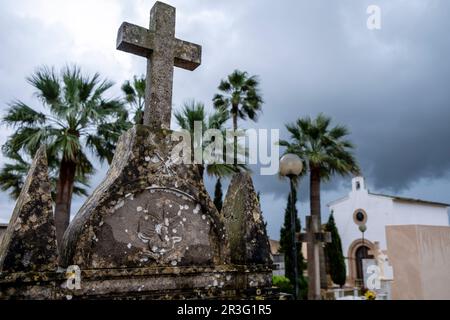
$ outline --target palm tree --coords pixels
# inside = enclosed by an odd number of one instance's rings
[[[228,109],[231,114],[233,125],[233,130],[236,131],[238,127],[238,118],[245,120],[247,117],[255,122],[258,114],[261,110],[263,101],[261,96],[259,93],[259,82],[257,76],[248,76],[249,73],[236,70],[228,76],[226,80],[221,80],[218,89],[221,93],[215,94],[213,98],[214,107],[217,109]],[[237,138],[235,135],[234,140],[235,151],[234,154],[234,159],[237,159]]]
[[[196,121],[200,122],[202,127],[203,132],[209,129],[215,129],[223,131],[223,127],[229,118],[229,113],[226,109],[222,108],[218,110],[209,116],[206,114],[204,104],[199,102],[191,101],[184,104],[184,106],[181,112],[175,112],[175,117],[179,126],[183,129],[189,131],[192,137],[194,134],[194,126]],[[235,165],[223,163],[208,163],[206,166],[206,172],[208,176],[213,176],[217,178],[215,190],[215,198],[218,198],[221,191],[221,178],[229,176],[239,171],[248,170],[247,166],[243,164]],[[203,164],[198,165],[200,175],[203,176],[205,169],[205,165]],[[193,151],[194,139],[191,139],[191,147]],[[209,141],[203,141],[203,144],[207,144]],[[226,145],[224,145],[224,149],[226,149]]]
[[[145,103],[145,94],[146,80],[144,76],[138,77],[134,75],[132,82],[128,80],[123,83],[121,89],[125,96],[126,103],[130,106],[134,113],[134,120],[133,118],[135,124],[143,124],[143,118]]]
[[[121,101],[114,99],[107,99],[103,97],[107,90],[112,87],[113,83],[107,80],[101,80],[98,72],[92,76],[83,76],[79,67],[75,66],[66,66],[58,75],[53,68],[44,67],[40,68],[27,80],[36,90],[36,95],[42,104],[44,112],[37,111],[20,101],[13,101],[2,121],[8,125],[16,128],[16,132],[8,138],[7,142],[3,147],[3,151],[6,155],[21,154],[33,156],[41,144],[46,144],[49,158],[58,163],[58,177],[56,183],[55,208],[55,222],[58,242],[60,240],[70,221],[70,206],[76,177],[82,177],[86,178],[94,172],[94,168],[85,151],[89,150],[101,161],[111,162],[117,140],[123,130],[127,129],[130,125],[127,120],[128,115]]]
[[[344,176],[350,174],[358,174],[360,169],[352,152],[354,148],[353,144],[345,137],[349,135],[348,129],[344,126],[340,125],[330,128],[331,118],[320,113],[314,121],[308,117],[302,119],[298,119],[296,123],[285,125],[290,134],[291,141],[280,140],[280,145],[286,147],[286,153],[295,153],[305,161],[309,170],[310,176],[310,202],[311,216],[318,220],[318,225],[321,226],[321,205],[320,194],[321,182],[329,180],[335,173]]]
[[[0,189],[3,191],[9,191],[9,194],[12,199],[16,200],[19,196],[25,182],[25,180],[31,165],[31,157],[27,156],[28,159],[24,159],[20,154],[14,154],[6,155],[4,156],[12,160],[12,163],[6,163],[0,171]],[[88,182],[88,177],[85,175],[76,175],[74,180],[73,194],[80,196],[88,196],[88,192],[86,188],[90,186]],[[52,199],[55,200],[56,194],[56,188],[58,176],[58,170],[57,161],[54,159],[48,159],[49,177],[51,188]]]

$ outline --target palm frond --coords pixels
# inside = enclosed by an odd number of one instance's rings
[[[208,119],[208,123],[207,127],[211,129],[219,129],[219,131],[230,118],[230,114],[228,110],[225,108],[218,108],[214,113],[210,115]]]
[[[229,107],[230,103],[230,101],[229,99],[224,97],[224,96],[220,94],[216,94],[215,96],[214,94],[213,101],[214,107],[218,109],[222,108],[226,108]]]
[[[247,72],[238,70],[234,70],[228,77],[228,81],[231,86],[232,87],[236,89],[241,89],[245,84],[248,77],[248,76]]]
[[[50,137],[51,127],[46,126],[40,127],[28,127],[24,126],[17,129],[15,133],[10,136],[7,141],[3,147],[4,150],[8,148],[8,152],[17,153],[23,151],[28,154],[34,155],[40,146],[48,141]]]
[[[192,134],[194,131],[195,123],[200,122],[202,127],[202,131],[206,129],[206,115],[205,111],[204,104],[200,102],[196,102],[195,100],[191,100],[184,103],[183,107],[181,112],[175,112],[175,117],[179,126],[183,129],[188,130]]]
[[[257,76],[248,76],[248,73],[243,71],[235,70],[228,76],[226,80],[221,80],[218,89],[221,93],[215,94],[213,98],[213,103],[215,108],[230,108],[231,106],[230,113],[234,116],[236,116],[244,120],[248,118],[254,121],[257,121],[257,115],[261,110],[263,102],[262,96],[259,92],[259,80]]]
[[[60,103],[59,102],[61,86],[60,88],[60,82],[54,68],[50,68],[46,66],[42,66],[35,71],[34,74],[27,78],[27,80],[31,85],[37,89],[36,95],[41,99],[44,104],[51,105]]]
[[[43,144],[47,144],[47,154],[50,177],[55,191],[59,168],[63,159],[76,165],[74,192],[78,194],[86,195],[90,176],[95,172],[94,167],[85,154],[85,149],[91,149],[94,155],[101,160],[111,161],[117,141],[121,133],[132,125],[127,121],[128,113],[122,102],[116,99],[106,99],[102,96],[114,84],[106,79],[102,80],[97,72],[92,76],[84,76],[77,65],[67,65],[58,75],[53,68],[45,67],[38,68],[27,80],[36,90],[36,95],[50,112],[47,114],[38,112],[20,101],[12,102],[2,122],[17,128],[2,147],[2,153],[13,162],[5,165],[0,173],[4,179],[0,183],[2,188],[10,191],[14,197],[20,190],[32,159],[37,149]]]
[[[221,81],[218,87],[219,90],[227,93],[230,92],[231,88],[231,86],[229,82],[224,80],[221,80]]]
[[[47,119],[46,115],[44,113],[38,112],[34,110],[24,103],[20,101],[15,101],[10,104],[10,108],[8,109],[6,114],[2,120],[5,124],[16,127],[17,126],[33,126],[45,123]]]
[[[347,127],[340,125],[330,128],[331,118],[321,113],[313,120],[309,117],[298,119],[295,124],[287,124],[286,127],[290,135],[291,141],[281,140],[280,145],[286,147],[286,153],[294,153],[298,155],[307,162],[308,167],[320,168],[320,172],[322,179],[327,180],[334,174],[345,175],[359,173],[360,169],[352,152],[354,146],[350,141],[346,139],[349,133]]]
[[[16,161],[16,162],[12,164],[8,163],[4,165],[0,172],[0,189],[3,191],[9,191],[10,198],[17,199],[23,187],[25,180],[27,174],[29,169],[29,164],[20,161]]]

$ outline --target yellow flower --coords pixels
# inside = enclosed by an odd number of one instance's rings
[[[367,300],[375,300],[376,296],[376,293],[373,291],[369,290],[364,294],[366,295],[364,295]]]

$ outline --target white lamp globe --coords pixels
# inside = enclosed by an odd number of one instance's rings
[[[282,158],[281,156],[279,169],[282,176],[299,176],[303,169],[303,163],[301,159],[295,154],[285,154]]]

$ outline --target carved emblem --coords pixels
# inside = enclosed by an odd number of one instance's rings
[[[192,214],[199,214],[200,210],[200,206],[187,196],[171,189],[152,189],[150,193],[155,194],[151,198],[155,201],[148,204],[144,207],[137,207],[137,211],[142,213],[138,223],[138,238],[144,243],[148,245],[148,251],[143,253],[158,261],[163,255],[170,255],[171,252],[176,249],[178,243],[182,242],[185,232],[185,223],[187,223],[187,218]]]
[[[160,264],[169,264],[176,266],[184,257],[196,255],[203,251],[201,258],[206,261],[211,258],[210,253],[209,231],[210,225],[209,218],[202,213],[201,206],[189,195],[177,189],[152,187],[137,195],[129,195],[123,200],[117,203],[115,213],[105,222],[111,227],[115,241],[127,245],[126,254],[135,252],[137,259],[142,263],[154,261]]]

